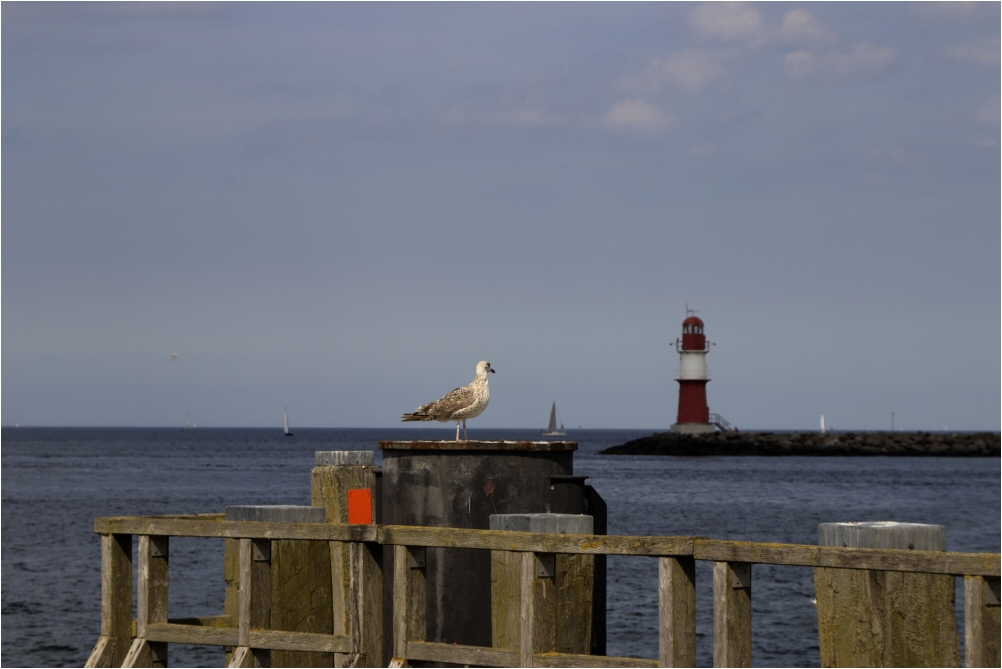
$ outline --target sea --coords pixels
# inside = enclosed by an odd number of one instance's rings
[[[280,429],[2,428],[2,642],[0,660],[3,666],[83,666],[100,631],[100,539],[93,531],[94,519],[103,516],[222,512],[230,504],[310,504],[310,473],[316,450],[374,450],[379,464],[378,440],[453,439],[453,430],[424,427],[409,429],[297,429],[294,438],[285,438]],[[579,442],[574,467],[607,500],[609,534],[694,535],[725,539],[817,544],[819,522],[891,520],[945,525],[948,551],[1000,552],[1000,459],[994,458],[819,457],[688,457],[599,455],[600,450],[652,433],[638,430],[569,430],[566,439]],[[753,664],[757,666],[821,666],[811,568],[757,565],[753,569]],[[608,655],[658,658],[658,561],[645,557],[613,556],[608,561]],[[224,593],[222,539],[178,538],[171,541],[170,617],[222,614]],[[712,565],[697,562],[697,663],[712,667]],[[171,666],[224,666],[222,648],[170,645]],[[540,439],[540,430],[492,430],[473,427],[473,439]],[[962,583],[957,586],[958,615],[962,616]]]

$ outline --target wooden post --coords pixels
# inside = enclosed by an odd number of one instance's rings
[[[331,590],[328,549],[325,542],[290,540],[255,540],[250,543],[251,557],[249,567],[243,563],[244,540],[240,540],[238,566],[235,570],[228,555],[227,562],[228,582],[237,585],[238,610],[242,613],[250,612],[250,624],[253,628],[300,632],[331,633]],[[246,505],[226,507],[227,519],[235,521],[322,523],[326,517],[325,509],[319,507],[284,505]],[[258,666],[329,667],[333,665],[333,654],[302,651],[256,649],[252,653]],[[244,602],[243,580],[246,567],[251,569],[253,582],[247,592],[251,592],[252,604]],[[228,592],[227,613],[231,614],[233,596]],[[227,658],[228,662],[237,661],[230,652]],[[237,577],[230,582],[234,571]]]
[[[353,542],[349,545],[350,561],[351,591],[349,600],[350,610],[349,618],[351,649],[351,655],[346,666],[369,667],[383,667],[383,583],[381,545]]]
[[[121,667],[130,649],[132,635],[132,535],[105,534],[101,536],[102,552],[102,602],[101,635],[85,667]]]
[[[393,658],[390,666],[407,666],[407,641],[424,640],[426,629],[426,577],[424,571],[424,547],[409,550],[407,546],[395,545],[393,549]]]
[[[752,632],[751,609],[751,565],[747,563],[723,562],[714,562],[714,625],[713,642],[715,667],[751,667],[752,656],[751,647]]]
[[[984,577],[967,575],[965,581],[965,667],[999,667],[1002,662],[1000,654],[1000,626],[1002,622],[1000,615],[1000,577]]]
[[[873,666],[894,667],[959,666],[960,658],[955,606],[955,577],[945,575],[885,571],[815,568],[815,579],[821,661],[823,667]],[[945,529],[941,526],[910,523],[867,522],[863,523],[825,523],[820,526],[820,545],[856,548],[891,548],[905,550],[945,550]]]
[[[535,637],[534,586],[538,576],[538,562],[535,554],[531,552],[520,553],[520,632],[519,637],[520,667],[533,667],[534,638]]]
[[[375,489],[380,470],[374,464],[374,451],[316,451],[316,465],[312,471],[312,504],[326,508],[326,523],[348,524],[348,490],[366,488],[373,490],[373,506],[378,501]],[[329,542],[328,548],[330,577],[333,587],[331,605],[333,634],[352,636],[351,618],[355,609],[351,603],[352,590],[351,561],[349,545],[342,542]],[[364,666],[382,666],[382,649],[375,660],[371,655],[369,660],[361,660],[336,654],[335,665],[339,667],[360,661],[370,661],[379,663]],[[382,603],[378,609],[380,618],[371,618],[366,624],[379,628],[380,645],[382,641]],[[360,578],[363,582],[375,578],[372,574]],[[377,572],[381,584],[382,572],[381,567]],[[372,518],[376,518],[375,507]]]
[[[168,623],[169,557],[169,537],[141,535],[139,541],[138,557],[139,561],[138,575],[137,612],[137,639],[145,640],[147,624]],[[167,642],[148,642],[150,656],[148,667],[167,667]]]
[[[592,639],[594,576],[594,556],[542,553],[535,557],[540,566],[532,588],[534,619],[534,653],[554,652],[585,655],[591,653]],[[519,553],[504,551],[491,551],[492,646],[496,648],[521,649],[521,588],[522,558]],[[490,529],[559,534],[592,534],[592,516],[572,514],[497,514],[490,517]]]
[[[271,625],[271,547],[271,542],[267,540],[240,539],[239,543],[240,587],[238,634],[238,647],[231,658],[231,663],[237,666],[271,667],[271,651],[264,649],[250,649],[250,630],[255,629],[269,629]]]
[[[660,625],[660,643],[659,666],[664,667],[695,667],[696,655],[695,559],[691,557],[661,557],[659,561]]]

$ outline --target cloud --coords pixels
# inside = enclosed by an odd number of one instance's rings
[[[664,112],[641,99],[627,99],[614,104],[604,118],[605,124],[612,129],[623,131],[637,131],[651,133],[676,125],[676,119],[670,114]]]
[[[784,59],[784,72],[789,79],[799,80],[821,74],[838,77],[843,77],[859,73],[874,74],[886,69],[898,56],[891,47],[877,47],[863,41],[853,45],[850,51],[830,51],[822,55],[816,55],[809,51],[800,51],[788,53]]]
[[[755,47],[771,43],[792,43],[821,44],[834,43],[838,35],[826,27],[810,13],[802,9],[794,9],[784,14],[782,23],[778,26],[769,25],[758,10],[748,4],[738,3],[714,3],[700,4],[693,13],[692,22],[698,33],[705,39],[717,39],[728,42],[735,42]]]
[[[999,67],[1000,61],[1000,38],[996,37],[994,39],[988,38],[975,39],[947,50],[949,56],[957,60],[975,62]]]
[[[671,85],[679,87],[691,93],[697,93],[705,86],[721,78],[724,73],[723,63],[728,56],[724,52],[687,49],[662,59],[655,59],[649,64],[644,73],[632,80],[633,87],[638,88],[648,93],[658,93],[663,87]]]

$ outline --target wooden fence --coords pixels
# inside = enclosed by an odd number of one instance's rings
[[[751,666],[751,564],[765,564],[941,574],[965,577],[967,666],[985,666],[980,649],[997,647],[997,617],[981,612],[993,595],[986,578],[997,585],[1000,574],[1000,554],[864,549],[718,540],[687,536],[559,535],[501,531],[403,526],[226,521],[222,514],[182,516],[99,518],[94,531],[102,535],[102,633],[86,666],[167,666],[167,643],[233,646],[230,667],[269,666],[271,649],[339,653],[337,666],[369,666],[364,652],[368,603],[381,595],[382,568],[366,557],[366,543],[393,546],[392,666],[406,666],[407,660],[499,667],[695,667],[695,560],[714,562],[714,666]],[[659,559],[659,660],[533,652],[534,626],[548,623],[534,616],[532,590],[541,553],[648,556]],[[521,567],[520,648],[506,649],[425,642],[425,575],[419,553],[425,547],[467,548],[518,553]],[[266,630],[271,604],[268,565],[272,540],[346,542],[350,545],[351,581],[348,606],[349,636]],[[226,616],[168,620],[169,544],[170,536],[234,538],[240,542],[240,600],[238,621]],[[132,623],[132,537],[138,535],[138,612]]]

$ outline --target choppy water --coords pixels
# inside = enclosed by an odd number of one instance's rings
[[[223,511],[227,504],[309,504],[311,471],[314,450],[375,449],[379,439],[452,438],[449,429],[299,429],[294,439],[285,439],[277,429],[2,429],[2,662],[4,666],[82,666],[100,632],[100,541],[92,530],[95,516]],[[608,502],[610,534],[699,535],[720,538],[816,544],[819,522],[890,520],[945,524],[948,551],[1000,551],[1000,461],[996,458],[820,458],[600,456],[597,451],[646,434],[638,431],[569,431],[567,439],[579,441],[574,473],[585,474]],[[773,666],[820,666],[816,614],[813,604],[813,574],[808,568],[755,566],[753,593],[753,664]],[[657,560],[640,557],[609,558],[608,653],[614,655],[657,658]],[[223,602],[222,539],[172,539],[170,616],[219,615]],[[712,666],[712,575],[709,563],[697,563],[697,628],[699,665]],[[171,666],[223,666],[222,649],[171,645]],[[537,430],[476,430],[475,438],[535,439]]]

